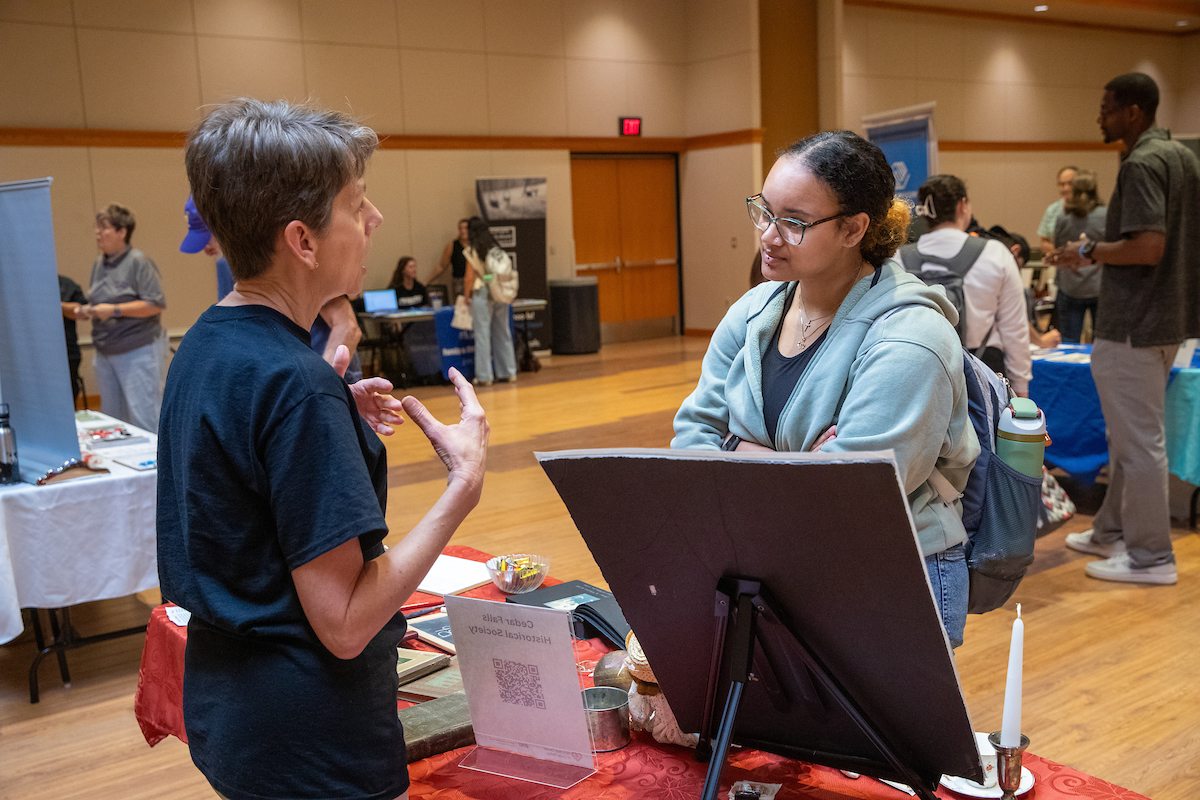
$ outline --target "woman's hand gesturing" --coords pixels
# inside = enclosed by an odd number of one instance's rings
[[[402,399],[403,409],[425,434],[449,471],[448,483],[464,482],[464,488],[474,493],[476,501],[481,490],[484,475],[490,426],[471,384],[456,369],[451,368],[449,376],[460,402],[461,415],[458,423],[449,426],[437,420],[420,401],[410,395]]]

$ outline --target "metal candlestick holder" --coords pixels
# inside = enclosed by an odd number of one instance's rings
[[[997,767],[998,785],[1002,792],[1001,800],[1014,800],[1021,783],[1023,754],[1030,742],[1029,738],[1022,733],[1019,746],[1015,747],[1003,747],[1000,743],[1001,733],[997,731],[989,734],[989,742],[997,752]]]

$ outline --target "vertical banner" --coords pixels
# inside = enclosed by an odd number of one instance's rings
[[[68,460],[80,458],[58,284],[50,196],[51,178],[0,184],[0,400],[10,405],[12,426],[16,435],[19,467],[24,480],[32,482]]]
[[[476,180],[476,194],[481,216],[488,225],[500,246],[510,254],[519,276],[519,294],[521,298],[548,299],[546,250],[547,178],[481,178]],[[550,345],[549,307],[543,310],[514,312],[514,324],[524,324],[532,350],[548,349]]]
[[[936,104],[932,102],[862,117],[867,139],[881,148],[887,158],[896,179],[896,196],[915,205],[918,189],[929,176],[937,172],[937,142],[933,117]]]

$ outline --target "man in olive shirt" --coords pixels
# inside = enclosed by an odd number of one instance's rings
[[[1160,93],[1153,79],[1139,72],[1116,77],[1106,85],[1098,120],[1107,142],[1123,140],[1126,149],[1108,210],[1104,242],[1082,239],[1065,245],[1055,256],[1059,268],[1076,269],[1085,264],[1104,263],[1091,366],[1107,428],[1110,455],[1108,492],[1090,531],[1067,536],[1068,547],[1105,558],[1087,565],[1087,574],[1103,580],[1171,585],[1178,579],[1171,542],[1164,418],[1166,384],[1179,343],[1200,333],[1200,159],[1154,123]]]
[[[136,222],[130,209],[114,204],[96,215],[95,236],[100,253],[93,266],[88,294],[91,304],[85,308],[93,323],[92,334],[95,351],[94,367],[104,413],[149,431],[157,433],[167,350],[167,335],[160,323],[161,311],[166,308],[159,270],[153,261],[139,250],[131,248],[130,241]]]

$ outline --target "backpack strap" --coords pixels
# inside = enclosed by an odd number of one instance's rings
[[[907,272],[912,273],[918,273],[921,271],[922,257],[917,248],[916,243],[903,245],[898,252],[902,265]]]
[[[920,273],[922,264],[927,262],[936,264],[963,278],[976,262],[987,244],[987,240],[981,237],[968,235],[959,252],[951,258],[943,258],[919,252],[917,244],[907,245],[901,248],[901,257],[907,271]],[[909,266],[914,260],[916,263],[914,268]],[[910,247],[911,253],[906,252]]]
[[[931,487],[935,490],[944,504],[949,506],[962,497],[962,493],[956,490],[949,480],[943,475],[939,469],[935,467],[929,477],[927,481]]]

